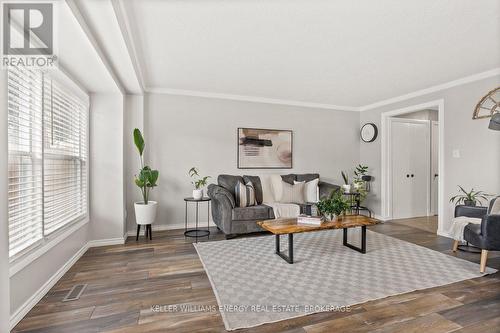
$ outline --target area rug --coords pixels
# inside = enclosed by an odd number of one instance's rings
[[[294,264],[289,264],[275,254],[275,236],[252,237],[240,239],[198,243],[195,247],[212,285],[226,329],[231,330],[251,327],[323,311],[347,311],[349,306],[389,296],[448,284],[481,276],[478,264],[457,258],[407,242],[375,232],[367,231],[367,254],[362,254],[342,245],[342,230],[326,230],[326,231],[294,234]],[[359,244],[360,230],[351,230],[349,232],[349,243]],[[287,236],[282,236],[281,247],[286,252]],[[497,271],[487,267],[486,275]]]

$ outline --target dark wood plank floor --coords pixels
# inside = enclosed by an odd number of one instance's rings
[[[137,242],[131,236],[125,245],[110,246],[90,249],[64,276],[15,328],[12,332],[124,332],[226,332],[219,312],[175,312],[155,311],[154,305],[185,305],[211,307],[217,305],[211,286],[190,240],[184,238],[182,229],[154,233],[152,242],[143,237]],[[418,291],[369,302],[352,307],[350,312],[320,313],[239,331],[259,333],[270,332],[407,332],[500,332],[500,273],[431,289]],[[453,254],[451,250],[452,241],[411,225],[407,220],[402,223],[395,221],[374,226],[369,229],[448,254],[453,255],[475,262],[479,262],[479,255],[460,252]],[[78,283],[87,283],[88,287],[79,300],[63,303],[62,299],[72,286]],[[500,269],[500,254],[493,252],[488,262],[488,266]],[[223,235],[214,228],[210,241],[223,239]]]

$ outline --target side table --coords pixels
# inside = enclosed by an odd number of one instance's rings
[[[204,197],[201,199],[197,200],[192,197],[184,198],[185,204],[185,231],[184,233],[185,237],[192,237],[196,238],[196,243],[198,237],[205,237],[205,236],[209,238],[210,233],[209,229],[210,213],[210,197]],[[199,220],[199,202],[207,202],[207,230],[198,228]],[[188,203],[195,202],[196,204],[196,217],[195,221],[196,223],[194,229],[188,229]]]

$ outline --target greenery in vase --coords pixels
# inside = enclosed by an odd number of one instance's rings
[[[350,209],[350,205],[348,201],[344,197],[340,191],[333,191],[329,197],[321,200],[316,204],[319,214],[327,218],[331,218],[333,216],[338,216],[343,214]]]
[[[135,175],[135,184],[140,188],[143,198],[144,204],[148,205],[150,190],[157,185],[159,174],[158,170],[153,170],[148,166],[144,164],[143,154],[145,146],[145,142],[141,132],[136,128],[133,132],[133,136],[135,145],[139,153],[140,158],[141,168],[138,175]]]
[[[450,202],[455,204],[456,205],[463,203],[465,204],[469,202],[473,203],[475,205],[477,201],[481,204],[483,204],[482,200],[483,200],[487,201],[489,197],[493,195],[485,193],[482,191],[474,191],[474,189],[469,190],[471,191],[466,191],[462,186],[458,185],[459,191],[461,193],[450,198]]]
[[[366,183],[364,179],[363,181],[363,176],[366,176],[368,172],[368,167],[364,165],[360,164],[355,168],[354,173],[354,178],[353,182],[358,193],[360,193],[360,202],[364,201],[367,195],[366,187],[365,185]]]
[[[192,183],[196,190],[200,189],[206,186],[208,182],[208,179],[212,177],[208,176],[202,177],[199,176],[199,171],[196,167],[192,167],[188,172],[189,176],[194,180],[190,183]]]

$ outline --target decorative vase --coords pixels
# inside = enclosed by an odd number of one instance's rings
[[[344,192],[345,193],[350,193],[351,189],[351,185],[349,184],[344,184],[343,186],[342,184],[342,188]]]
[[[472,207],[476,206],[476,201],[469,200],[465,200],[464,203],[465,206],[472,206]]]
[[[142,202],[135,202],[134,204],[136,219],[136,223],[140,225],[147,225],[152,224],[154,223],[156,218],[157,208],[158,205],[156,201],[148,201],[148,204],[144,204],[143,200]]]
[[[203,197],[203,189],[194,189],[192,193],[193,198],[196,200],[201,200]]]

